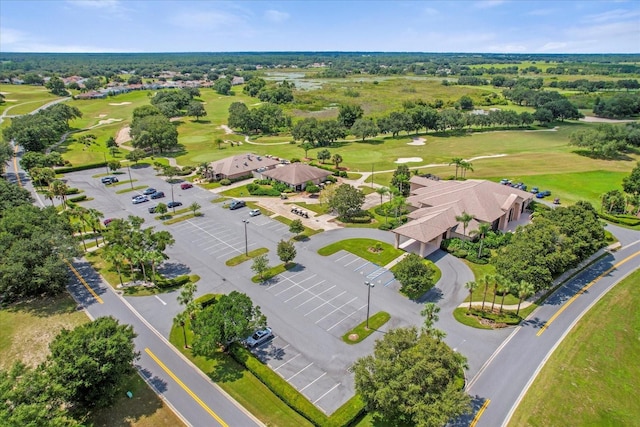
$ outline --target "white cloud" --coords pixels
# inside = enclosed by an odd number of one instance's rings
[[[479,1],[475,3],[475,7],[480,9],[484,9],[496,7],[502,4],[506,3],[506,0],[482,0],[484,1]]]
[[[615,20],[625,20],[632,19],[636,18],[636,22],[640,14],[640,10],[634,10],[616,9],[612,10],[598,14],[588,15],[584,18],[584,22],[601,23],[608,21]]]
[[[288,13],[275,10],[267,10],[265,13],[265,18],[269,21],[275,23],[280,23],[285,21],[289,19],[290,15]]]
[[[539,52],[567,52],[566,48],[569,44],[565,42],[548,42],[538,49]]]
[[[435,16],[439,14],[439,12],[438,10],[433,8],[428,7],[423,9],[422,10],[423,15],[428,16],[428,17]]]
[[[120,6],[120,2],[117,0],[67,0],[67,3],[80,7],[98,9],[116,9]]]

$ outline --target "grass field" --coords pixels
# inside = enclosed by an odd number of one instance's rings
[[[637,391],[640,386],[640,365],[637,360],[640,349],[640,313],[637,308],[640,303],[640,271],[637,271],[615,287],[586,314],[559,346],[535,380],[511,419],[510,426],[636,426],[640,417],[640,401],[637,397]]]
[[[34,367],[44,361],[49,353],[48,346],[51,341],[63,328],[70,329],[90,321],[85,313],[77,310],[77,306],[69,294],[64,293],[60,296],[34,300],[11,305],[0,310],[0,327],[3,331],[0,335],[0,369],[7,369],[16,361],[20,360],[29,366]],[[97,427],[176,427],[184,425],[179,419],[158,397],[147,385],[139,375],[135,374],[127,379],[126,389],[133,392],[132,400],[124,395],[111,407],[90,413],[86,421]]]
[[[5,103],[0,105],[0,115],[6,110],[8,115],[16,115],[28,113],[43,105],[60,97],[53,95],[45,88],[41,86],[19,85],[14,85],[0,84],[0,92],[5,96]]]

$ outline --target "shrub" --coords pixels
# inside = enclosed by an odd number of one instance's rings
[[[220,185],[225,186],[231,185],[231,180],[230,180],[226,178],[221,180],[220,181]]]
[[[385,231],[391,230],[393,228],[391,224],[387,223],[382,223],[384,224],[379,225],[378,229]]]
[[[205,294],[195,299],[194,302],[200,306],[202,308],[212,305],[216,303],[218,299],[217,295],[213,294]]]
[[[68,201],[73,202],[79,202],[83,201],[87,199],[87,196],[85,195],[78,195],[80,196],[73,197],[68,199]]]
[[[267,179],[257,179],[253,181],[255,183],[253,184],[262,185],[271,185],[271,180]]]
[[[326,177],[326,181],[331,181],[329,182],[336,183],[337,181],[337,180],[334,176],[330,175]]]
[[[624,215],[612,215],[604,213],[598,213],[599,217],[607,221],[615,223],[620,224],[631,226],[635,226],[640,224],[640,218],[632,216]]]
[[[72,195],[80,193],[80,190],[77,188],[68,188],[66,192],[66,195]]]
[[[104,162],[100,162],[102,163],[87,164],[76,166],[65,167],[59,168],[54,169],[57,174],[71,173],[72,172],[86,170],[106,167],[106,163]]]
[[[174,278],[168,279],[161,277],[157,277],[156,282],[156,286],[163,289],[166,288],[178,287],[184,285],[190,281],[190,277],[187,275],[183,275]]]
[[[300,159],[298,158],[293,158],[289,161],[292,163],[299,163],[300,161]]]

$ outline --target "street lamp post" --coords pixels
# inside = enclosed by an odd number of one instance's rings
[[[172,202],[173,212],[175,215],[175,208],[174,191],[174,187],[173,183],[170,183],[171,189]]]
[[[248,256],[248,246],[247,229],[247,225],[249,222],[248,220],[244,219],[242,220],[244,224],[245,242],[245,255]]]
[[[366,328],[368,331],[369,327],[369,323],[370,305],[370,300],[371,290],[375,285],[375,284],[371,282],[366,281],[363,283],[367,286],[368,290],[367,307],[366,324]]]
[[[130,170],[130,166],[128,164],[127,166],[128,172],[131,188],[133,191],[133,183]]]
[[[109,169],[106,157],[106,153],[103,152],[103,154],[105,165],[106,173],[109,174]]]

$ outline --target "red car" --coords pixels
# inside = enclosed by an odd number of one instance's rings
[[[181,184],[180,187],[182,190],[188,189],[193,187],[193,184],[192,184],[188,182],[185,182]]]

